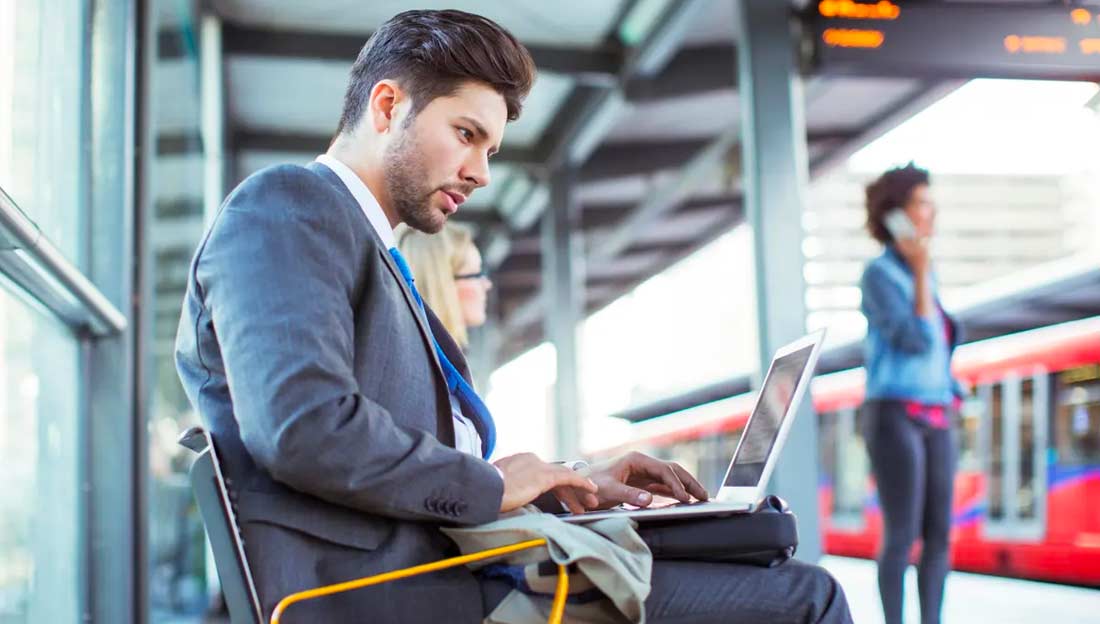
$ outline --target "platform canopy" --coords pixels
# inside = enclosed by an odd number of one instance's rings
[[[447,3],[363,0],[213,0],[210,9],[221,18],[225,99],[224,124],[229,186],[270,163],[308,161],[327,147],[338,120],[348,70],[361,46],[380,23],[410,6],[458,8],[488,16],[509,29],[532,51],[540,72],[521,119],[507,129],[502,151],[492,160],[492,186],[475,193],[455,218],[473,227],[495,283],[493,310],[501,336],[497,361],[504,361],[543,340],[540,216],[549,204],[550,173],[564,166],[576,167],[585,255],[585,314],[599,309],[742,222],[736,25],[735,0],[558,0],[554,2],[500,2],[496,0],[458,0]],[[803,66],[808,154],[811,178],[825,171],[961,84],[966,72],[892,69],[879,62],[829,63],[822,36],[823,3],[792,1],[792,50]],[[192,79],[198,26],[180,21],[168,3],[161,3],[157,70],[159,167],[193,168],[202,159],[194,103],[172,95],[172,84]],[[178,301],[182,294],[191,247],[201,226],[201,184],[158,199],[158,301]],[[1021,8],[1069,14],[1071,7],[1044,2],[955,2],[935,3],[964,12]],[[159,340],[170,341],[177,310],[164,306]],[[883,20],[861,19],[860,28],[875,29]]]

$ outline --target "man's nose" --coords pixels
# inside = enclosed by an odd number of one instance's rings
[[[490,182],[490,173],[487,153],[478,150],[472,154],[465,164],[462,173],[463,181],[475,188],[479,188],[487,186]]]

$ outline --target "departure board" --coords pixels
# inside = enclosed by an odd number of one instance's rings
[[[807,35],[812,36],[815,72],[827,74],[964,78],[981,77],[1100,80],[1100,6],[1050,6],[975,3],[859,2],[852,0],[820,0],[807,8]]]

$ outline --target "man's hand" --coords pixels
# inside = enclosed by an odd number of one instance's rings
[[[623,503],[645,508],[651,503],[653,494],[674,498],[682,502],[689,502],[692,497],[699,500],[709,500],[709,494],[696,478],[678,464],[659,460],[637,452],[632,452],[622,456],[578,471],[599,485],[597,505],[591,507],[598,509],[607,509]]]
[[[504,491],[500,509],[502,513],[514,510],[531,502],[547,491],[553,490],[556,497],[573,513],[583,513],[587,507],[595,507],[598,501],[596,497],[597,485],[587,477],[563,465],[546,463],[530,452],[502,458],[494,463],[504,475]]]

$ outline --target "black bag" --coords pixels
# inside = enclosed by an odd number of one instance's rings
[[[769,495],[762,499],[752,512],[718,517],[708,517],[699,519],[683,518],[639,523],[638,533],[650,548],[654,559],[677,559],[697,561],[730,562],[772,567],[782,564],[794,555],[798,542],[797,521],[784,500],[777,496]]]

